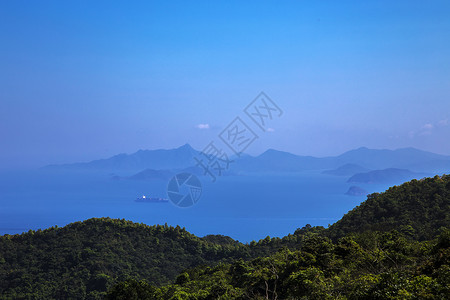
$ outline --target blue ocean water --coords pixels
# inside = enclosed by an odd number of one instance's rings
[[[112,180],[110,175],[102,173],[58,172],[38,171],[0,173],[0,234],[11,234],[50,227],[55,225],[62,226],[69,223],[95,217],[122,218],[151,225],[160,224],[178,225],[199,236],[210,234],[224,234],[243,242],[262,239],[269,235],[281,237],[307,224],[327,226],[338,220],[348,211],[365,200],[365,196],[357,197],[344,195],[351,184],[346,183],[347,178],[325,175],[317,171],[282,175],[222,176],[214,183],[206,178],[201,178],[203,189],[202,196],[196,205],[188,208],[180,208],[170,203],[141,203],[133,201],[142,195],[167,198],[167,181],[161,180],[145,181],[123,180]],[[370,192],[384,191],[389,185],[358,185]]]

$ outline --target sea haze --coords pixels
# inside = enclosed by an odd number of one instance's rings
[[[198,203],[190,208],[180,208],[170,203],[141,203],[133,201],[142,195],[167,198],[168,172],[178,171],[148,172],[152,176],[136,176],[136,168],[117,169],[113,172],[104,166],[109,163],[102,159],[100,168],[93,168],[91,164],[84,164],[87,168],[77,165],[55,166],[27,172],[0,173],[0,234],[10,234],[57,225],[62,226],[68,223],[94,217],[122,218],[149,224],[159,224],[180,225],[196,235],[219,234],[227,235],[244,242],[261,239],[267,236],[283,236],[306,224],[326,226],[341,218],[346,212],[365,200],[365,195],[352,196],[346,194],[350,187],[355,185],[370,193],[383,191],[390,186],[411,179],[434,174],[427,167],[427,158],[432,165],[437,159],[446,161],[448,157],[439,157],[413,149],[400,154],[410,153],[412,161],[400,160],[403,167],[420,162],[421,169],[413,169],[410,173],[400,172],[403,177],[392,177],[392,169],[379,169],[375,178],[386,176],[389,180],[374,181],[372,175],[368,181],[348,182],[351,176],[333,175],[333,169],[342,170],[341,166],[350,163],[361,165],[356,171],[369,171],[358,176],[365,179],[376,167],[370,156],[375,154],[381,167],[396,167],[389,162],[396,162],[395,157],[399,155],[396,151],[360,149],[334,158],[306,158],[274,150],[259,157],[248,157],[240,165],[237,161],[235,171],[231,175],[219,177],[214,184],[209,178],[200,176],[203,186],[203,193]],[[164,167],[163,158],[176,156],[181,153],[187,157],[178,161],[181,169],[186,167],[185,158],[198,153],[186,144],[180,148],[156,152],[160,166]],[[155,152],[136,152],[143,163],[142,169],[148,170],[152,161],[151,157]],[[269,156],[270,168],[277,165],[289,167],[289,172],[278,169],[276,173],[263,170]],[[114,158],[114,166],[123,163],[122,158],[137,165],[135,157],[122,155]],[[308,170],[293,171],[292,166],[302,161]],[[423,173],[424,168],[430,173]],[[158,174],[165,175],[158,179]]]
[[[203,195],[195,206],[183,209],[177,207],[170,203],[141,203],[133,201],[140,196],[167,197],[166,192],[167,181],[161,180],[145,181],[123,180],[114,180],[97,173],[83,173],[34,171],[25,174],[1,174],[0,234],[11,234],[56,225],[61,226],[68,223],[94,217],[102,217],[123,218],[148,224],[160,224],[179,225],[200,236],[208,234],[222,234],[230,236],[241,241],[249,241],[267,236],[283,236],[308,223],[314,225],[326,225],[334,222],[350,209],[366,198],[345,196],[348,186],[343,178],[333,177],[311,172],[287,175],[243,176],[231,176],[221,177],[214,184],[203,178]]]

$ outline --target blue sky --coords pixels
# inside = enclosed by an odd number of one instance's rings
[[[446,1],[240,1],[160,1],[156,2],[80,1],[1,1],[0,6],[0,161],[1,167],[19,167],[88,160],[141,149],[172,148],[188,142],[200,149],[213,139],[261,91],[265,91],[284,111],[283,116],[271,124],[274,130],[262,135],[248,150],[253,155],[271,147],[303,155],[334,155],[362,146],[393,149],[410,146],[450,155],[450,4]],[[208,124],[207,128],[199,129],[197,124]]]

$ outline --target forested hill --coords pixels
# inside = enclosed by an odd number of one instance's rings
[[[125,220],[106,218],[94,218],[81,222],[76,222],[63,227],[53,227],[45,230],[31,231],[18,235],[5,235],[0,237],[0,298],[14,298],[38,297],[62,299],[79,298],[100,299],[104,293],[113,283],[131,277],[145,280],[152,284],[163,284],[175,279],[182,270],[201,265],[210,265],[242,259],[246,260],[260,256],[270,255],[282,247],[296,248],[305,234],[324,231],[322,227],[306,227],[297,230],[295,234],[281,238],[268,238],[248,244],[243,244],[228,237],[217,235],[211,235],[201,238],[187,232],[184,228],[161,225],[150,226]]]
[[[210,264],[233,259],[250,257],[242,243],[213,243],[195,236],[180,227],[160,226],[150,226],[117,219],[103,218],[73,223],[61,228],[54,227],[44,230],[32,231],[19,235],[7,235],[0,237],[0,295],[10,294],[12,298],[35,295],[60,299],[75,298],[83,298],[91,293],[90,297],[94,299],[96,294],[103,292],[115,281],[131,276],[145,279],[152,283],[163,283],[173,279],[181,270],[201,264]]]
[[[293,236],[299,238],[296,250],[284,248],[271,255],[247,261],[240,260],[211,267],[199,267],[185,271],[178,276],[174,283],[159,287],[152,286],[145,282],[131,279],[117,284],[108,291],[107,299],[301,299],[380,299],[447,299],[450,294],[450,259],[449,198],[450,176],[437,177],[409,182],[380,194],[372,194],[368,200],[347,214],[344,218],[328,229],[315,231],[308,227],[298,231]],[[285,239],[280,243],[286,243]]]
[[[349,212],[340,220],[334,224],[328,229],[330,236],[335,238],[344,236],[350,233],[372,231],[386,231],[394,229],[398,230],[408,236],[417,240],[428,240],[434,238],[438,230],[442,227],[450,227],[450,175],[444,175],[418,180],[413,180],[405,183],[399,186],[395,186],[382,193],[377,193],[369,195],[366,201]]]
[[[340,300],[353,299],[395,300],[406,299],[447,299],[450,294],[450,230],[442,230],[439,236],[436,240],[419,242],[406,238],[397,232],[370,232],[352,235],[333,242],[326,237],[316,234],[305,237],[300,250],[282,249],[273,255],[248,261],[238,260],[232,263],[220,264],[214,267],[199,267],[185,271],[178,276],[174,283],[159,287],[151,286],[147,282],[131,279],[118,283],[108,291],[106,299],[112,300],[135,299],[145,300],[174,299],[199,300],[220,299],[310,299],[319,300],[336,299]]]
[[[384,277],[375,277],[386,272],[395,277],[395,272],[409,269],[406,281],[416,277],[416,271],[428,277],[416,280],[427,280],[442,290],[442,278],[448,277],[448,262],[439,258],[450,256],[448,248],[448,232],[441,227],[449,227],[450,175],[409,182],[380,194],[371,194],[367,200],[329,228],[306,226],[283,238],[268,238],[246,245],[224,236],[208,236],[201,238],[191,234],[183,228],[164,225],[150,226],[129,221],[106,218],[94,219],[73,223],[61,228],[56,227],[15,235],[0,236],[0,299],[102,299],[109,289],[111,298],[129,292],[126,287],[131,287],[131,294],[140,289],[147,295],[158,295],[164,298],[174,296],[178,290],[188,294],[195,290],[207,289],[204,294],[192,299],[213,299],[220,294],[225,297],[230,289],[242,297],[249,293],[265,297],[267,284],[282,284],[270,280],[274,276],[286,275],[284,283],[294,290],[285,290],[285,296],[291,296],[297,293],[313,298],[307,290],[296,291],[296,285],[315,277],[323,281],[321,287],[311,285],[304,289],[320,289],[327,295],[330,279],[339,290],[339,280],[359,280],[355,277],[365,273],[368,277],[359,283],[367,288],[382,284]],[[210,289],[219,288],[212,285],[208,278],[223,282],[225,290],[216,295]],[[438,232],[447,232],[440,241],[418,244],[417,240],[430,240],[436,237]],[[400,231],[399,235],[395,233],[378,234],[373,231],[388,231],[392,229]],[[184,269],[192,269],[187,274],[178,276]],[[344,273],[351,277],[332,277]],[[258,271],[257,278],[248,275]],[[151,287],[171,283],[161,288]],[[357,285],[347,288],[359,289]],[[137,281],[127,280],[134,277]],[[421,259],[425,254],[428,259]],[[351,269],[347,268],[352,261]]]

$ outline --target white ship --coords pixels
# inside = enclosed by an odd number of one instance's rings
[[[143,196],[136,199],[135,201],[138,202],[158,203],[167,203],[169,200],[165,198],[158,198],[146,197],[144,194]]]

